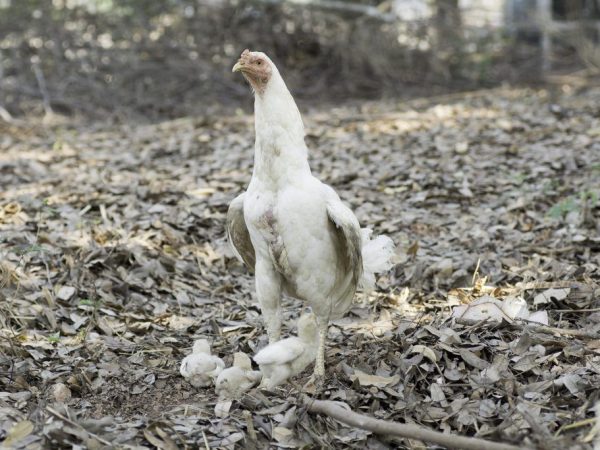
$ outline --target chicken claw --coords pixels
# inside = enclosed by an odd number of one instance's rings
[[[320,394],[324,390],[324,386],[325,376],[319,376],[313,373],[308,380],[302,387],[302,392],[307,394],[314,395]]]

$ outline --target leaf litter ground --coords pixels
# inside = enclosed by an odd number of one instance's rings
[[[420,424],[435,429],[542,448],[591,448],[597,433],[594,410],[600,381],[600,202],[600,89],[569,95],[550,95],[547,91],[505,88],[396,105],[377,103],[309,111],[305,116],[312,171],[333,186],[357,213],[360,222],[392,237],[399,248],[396,268],[379,279],[377,295],[359,296],[350,314],[330,326],[326,387],[320,398],[345,402],[356,411],[383,419]],[[227,204],[248,185],[252,167],[253,125],[251,116],[185,118],[153,125],[103,127],[0,123],[0,177],[3,192],[0,205],[0,437],[5,447],[28,448],[263,448],[269,444],[292,448],[306,445],[345,448],[421,448],[420,442],[379,437],[306,412],[297,387],[306,382],[309,371],[275,392],[253,391],[216,417],[214,390],[192,388],[178,373],[179,364],[197,337],[208,337],[229,366],[236,350],[252,354],[266,343],[251,277],[230,252],[223,235]],[[512,295],[522,297],[531,311],[547,310],[552,330],[512,321],[466,323],[450,318],[452,306],[469,303],[485,294],[500,300]],[[301,304],[285,300],[286,330],[292,332]]]

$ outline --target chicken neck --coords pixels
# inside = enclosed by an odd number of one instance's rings
[[[255,94],[255,131],[256,135],[254,167],[253,178],[257,178],[271,188],[276,190],[311,173],[308,161],[308,154],[304,139],[304,127],[300,113],[293,98],[279,74],[275,73],[265,92]]]

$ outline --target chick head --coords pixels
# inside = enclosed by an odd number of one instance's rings
[[[307,341],[312,341],[317,339],[318,331],[318,326],[316,316],[314,313],[305,313],[299,318],[297,326],[298,330],[298,335],[302,340]]]
[[[211,349],[208,340],[204,339],[199,339],[194,342],[192,353],[194,354],[198,353],[202,353],[211,354]]]

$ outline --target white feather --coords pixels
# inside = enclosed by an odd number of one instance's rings
[[[361,229],[362,241],[363,275],[360,286],[364,291],[369,291],[374,289],[375,285],[375,274],[384,272],[390,269],[393,265],[392,259],[395,252],[395,247],[393,241],[387,236],[381,235],[371,240],[372,229],[367,228]]]
[[[253,358],[255,362],[261,366],[272,364],[285,364],[290,362],[302,355],[305,350],[305,346],[299,338],[295,337],[290,337],[269,345],[258,352]]]

